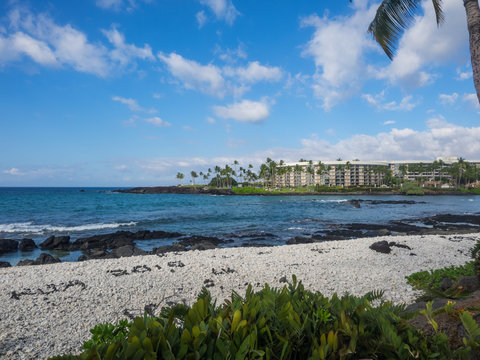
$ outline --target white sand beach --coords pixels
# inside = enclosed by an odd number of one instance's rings
[[[219,303],[234,290],[243,295],[248,282],[258,289],[266,283],[274,287],[283,287],[281,280],[285,276],[290,282],[292,273],[309,289],[330,296],[335,292],[361,295],[372,290],[385,290],[384,298],[398,303],[412,303],[418,294],[406,283],[405,276],[418,271],[463,264],[471,259],[469,251],[480,238],[480,233],[466,235],[436,235],[381,237],[298,245],[270,247],[230,248],[144,256],[126,258],[0,269],[0,359],[41,359],[67,352],[79,353],[83,342],[89,338],[89,330],[98,323],[115,322],[130,315],[142,315],[146,305],[158,313],[162,306],[179,302],[192,303],[205,284]],[[412,249],[393,247],[391,254],[382,254],[369,249],[370,244],[381,240],[394,241],[408,246]]]

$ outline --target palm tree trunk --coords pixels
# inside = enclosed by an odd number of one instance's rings
[[[479,7],[478,0],[463,0],[466,12],[469,36],[470,48],[471,59],[473,75],[474,84],[479,102],[480,102],[480,11]]]

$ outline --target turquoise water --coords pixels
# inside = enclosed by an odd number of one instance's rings
[[[37,243],[52,235],[69,235],[74,239],[80,237],[123,230],[135,231],[142,230],[161,230],[186,234],[207,235],[232,238],[231,234],[242,234],[241,240],[237,237],[231,246],[236,246],[248,241],[250,235],[257,238],[262,232],[277,235],[263,240],[265,244],[281,244],[293,236],[302,235],[307,236],[336,224],[357,222],[364,223],[376,223],[441,214],[470,214],[480,212],[480,196],[434,196],[412,197],[379,195],[371,196],[278,196],[273,197],[251,196],[221,196],[160,194],[144,195],[113,193],[111,188],[0,188],[0,238],[33,238]],[[356,208],[347,202],[351,199],[389,200],[414,200],[420,202],[412,205],[398,204],[375,205],[362,203],[361,208]],[[0,255],[0,260],[9,260],[14,263],[22,258],[32,258],[36,253],[24,254],[20,253]],[[152,242],[145,242],[138,245],[145,248],[171,243],[171,239]],[[79,254],[71,254],[63,260],[75,260]]]

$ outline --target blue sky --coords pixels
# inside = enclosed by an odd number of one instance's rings
[[[351,159],[372,160],[405,159],[431,159],[441,156],[461,156],[468,159],[480,159],[480,111],[471,76],[465,15],[461,1],[443,0],[446,22],[437,29],[430,0],[424,3],[422,14],[400,40],[396,57],[391,62],[366,31],[379,1],[337,1],[169,0],[143,0],[27,1],[17,0],[0,2],[0,186],[124,186],[174,184],[176,172],[201,171],[238,160],[242,165],[257,165],[268,157],[294,162],[301,158],[317,160]]]

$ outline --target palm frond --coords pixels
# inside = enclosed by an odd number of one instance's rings
[[[374,37],[389,58],[393,58],[398,41],[404,32],[412,23],[421,6],[421,0],[384,0],[377,10],[375,17],[369,26],[368,30]],[[442,0],[432,0],[436,16],[436,20],[438,25],[442,23],[444,19],[443,11],[441,6]]]

